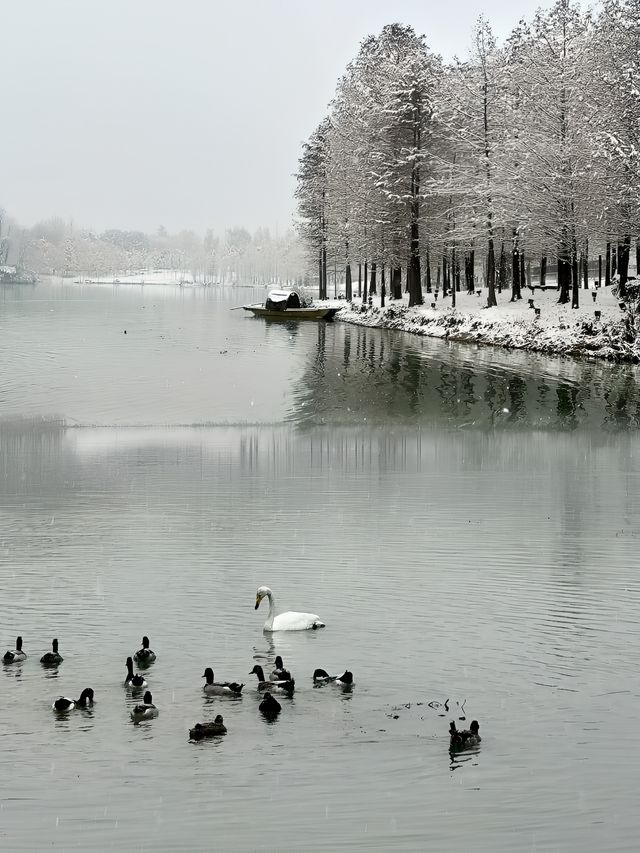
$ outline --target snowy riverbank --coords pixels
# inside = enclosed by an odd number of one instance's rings
[[[565,356],[596,358],[620,362],[640,363],[640,341],[627,330],[626,318],[610,288],[603,287],[596,291],[580,289],[581,306],[577,309],[557,304],[558,294],[556,290],[525,290],[521,301],[510,302],[510,290],[498,295],[498,307],[486,308],[486,290],[479,296],[461,292],[456,294],[456,308],[451,308],[451,298],[438,299],[432,309],[433,294],[424,293],[425,305],[409,309],[406,300],[389,302],[385,308],[380,308],[379,297],[374,297],[372,307],[362,306],[357,298],[342,308],[335,320],[373,327],[396,329],[416,334],[458,341],[479,343]],[[535,308],[540,308],[539,316],[529,305],[529,299],[533,299]],[[601,311],[600,319],[596,319],[595,311]],[[594,303],[592,293],[597,293]]]

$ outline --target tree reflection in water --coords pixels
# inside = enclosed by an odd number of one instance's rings
[[[305,426],[316,423],[353,424],[443,424],[459,429],[472,425],[489,428],[545,428],[571,431],[580,428],[635,429],[640,422],[640,395],[638,391],[638,370],[634,367],[556,359],[533,354],[459,344],[408,335],[399,332],[338,324],[317,324],[317,346],[295,388],[291,420]]]

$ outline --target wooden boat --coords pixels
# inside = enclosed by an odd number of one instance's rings
[[[340,308],[335,307],[315,306],[311,304],[304,305],[300,295],[297,291],[293,290],[274,290],[270,291],[265,302],[242,306],[244,310],[252,312],[256,316],[263,317],[269,319],[285,321],[294,320],[331,320]]]
[[[256,316],[260,316],[270,319],[286,321],[295,320],[328,320],[332,319],[339,309],[338,308],[316,307],[310,307],[294,309],[275,310],[266,307],[262,304],[256,304],[243,306],[244,310],[250,311]]]

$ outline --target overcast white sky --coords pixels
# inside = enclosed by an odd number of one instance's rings
[[[99,230],[109,227],[155,230],[162,223],[170,230],[222,228],[236,224],[287,227],[291,220],[295,169],[301,144],[323,116],[339,76],[356,53],[361,39],[394,21],[410,24],[426,37],[431,49],[447,58],[465,53],[474,21],[482,11],[489,17],[499,38],[504,38],[521,17],[531,17],[539,0],[319,0],[6,0],[1,4],[0,205],[25,225],[56,214]]]

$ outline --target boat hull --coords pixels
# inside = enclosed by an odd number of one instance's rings
[[[332,320],[339,309],[332,307],[289,308],[278,310],[263,307],[265,305],[247,305],[243,306],[244,310],[251,312],[256,316],[263,317],[268,319],[285,321],[296,320]]]

